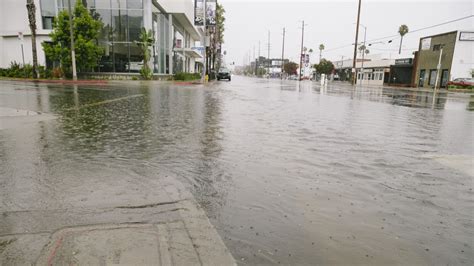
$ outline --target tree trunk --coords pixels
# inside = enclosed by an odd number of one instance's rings
[[[37,79],[39,78],[38,65],[37,56],[36,35],[36,8],[34,2],[34,0],[27,0],[27,7],[29,22],[29,24],[31,32],[32,52],[33,58],[33,76],[36,80]]]
[[[401,49],[403,40],[403,36],[401,36],[400,44],[399,49],[399,54],[401,54]]]

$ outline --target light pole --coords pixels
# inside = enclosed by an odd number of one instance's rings
[[[362,77],[362,81],[365,77],[364,68],[364,64],[366,48],[366,37],[367,27],[364,25],[360,23],[359,25],[363,27],[364,27],[364,39],[363,46],[364,48],[362,52],[362,60],[361,67]],[[367,83],[369,82],[368,80]]]
[[[302,24],[302,36],[301,45],[300,62],[300,75],[299,79],[300,81],[302,80],[303,66],[303,57],[304,41],[304,32],[305,24],[303,19]]]
[[[268,32],[268,41],[267,52],[268,52],[267,56],[268,56],[267,60],[268,74],[268,78],[270,78],[270,68],[271,64],[270,55],[270,29]]]
[[[206,39],[207,35],[206,24],[206,0],[203,0],[203,34],[201,38],[202,44],[204,49],[203,66],[202,72],[201,75],[201,82],[204,83],[205,81],[206,72],[207,66],[207,48]]]
[[[281,74],[280,72],[281,79],[283,79],[284,65],[284,58],[285,42],[285,34],[286,32],[284,27],[283,29],[283,36],[282,51],[281,68]]]
[[[435,93],[438,87],[438,85],[440,85],[439,79],[440,75],[441,65],[442,58],[444,45],[441,45],[440,50],[439,59],[437,67],[437,72],[435,84],[435,85],[434,89]]]
[[[354,46],[354,53],[353,62],[352,75],[353,73],[352,81],[352,85],[355,85],[356,73],[356,67],[357,49],[358,38],[359,28],[360,18],[361,4],[361,0],[359,0],[358,8],[357,23],[356,28],[356,32]]]
[[[73,15],[71,9],[71,2],[72,1],[68,0],[68,4],[69,20],[70,30],[71,52],[73,79],[75,82],[77,79],[76,65],[75,54],[74,38],[73,29]]]

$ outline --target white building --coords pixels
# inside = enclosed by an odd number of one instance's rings
[[[104,47],[105,53],[96,72],[117,73],[138,72],[143,63],[143,59],[139,49],[135,42],[142,27],[154,32],[156,42],[152,50],[151,66],[155,74],[172,74],[178,72],[195,72],[199,67],[198,61],[202,59],[202,54],[193,48],[199,45],[200,33],[194,25],[194,2],[190,0],[81,0],[88,9],[93,9],[104,25],[102,32],[107,32],[99,37],[99,44]],[[4,68],[9,66],[11,61],[22,62],[21,42],[18,38],[18,32],[23,33],[25,63],[32,63],[31,34],[29,27],[26,5],[26,0],[0,0],[0,67]],[[50,40],[48,35],[51,31],[54,17],[62,10],[67,8],[68,0],[34,0],[36,7],[38,64],[43,65],[49,65],[53,63],[45,57],[41,44]],[[71,6],[75,5],[76,0],[71,0]]]
[[[357,79],[357,84],[366,85],[383,85],[387,80],[390,70],[390,65],[393,65],[395,63],[395,59],[384,58],[380,55],[369,55],[364,58],[364,60],[358,58],[356,63]],[[337,61],[333,62],[336,72],[339,78],[344,77],[348,78],[353,66],[353,60],[349,58],[349,59]]]

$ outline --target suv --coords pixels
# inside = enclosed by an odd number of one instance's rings
[[[217,76],[217,80],[226,79],[230,81],[231,81],[231,74],[229,70],[225,68],[221,68],[218,73]]]

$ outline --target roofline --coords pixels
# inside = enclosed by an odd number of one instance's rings
[[[435,37],[446,35],[454,33],[456,33],[457,35],[458,31],[459,30],[454,30],[456,31],[447,32],[434,35],[422,37],[420,39],[420,43],[422,39],[430,38]]]

